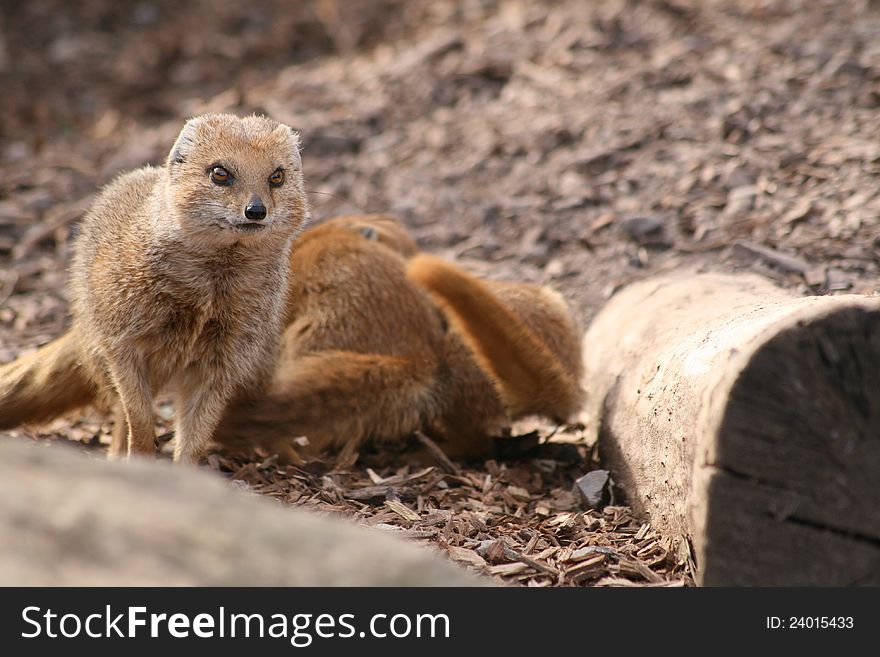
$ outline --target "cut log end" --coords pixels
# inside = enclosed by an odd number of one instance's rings
[[[713,475],[706,501],[706,544],[696,557],[706,563],[704,583],[825,584],[880,584],[880,435],[880,314],[860,307],[844,307],[814,320],[801,321],[776,335],[754,353],[729,392],[710,463],[702,463]]]

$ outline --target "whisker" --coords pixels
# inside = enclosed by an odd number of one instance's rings
[[[318,194],[322,195],[329,196],[341,202],[348,203],[348,200],[336,194],[328,192],[324,192],[315,190],[310,190],[306,189],[305,191],[310,194]]]
[[[307,189],[305,191],[309,194],[316,194],[328,196],[340,202],[350,205],[355,205],[346,198],[333,193]],[[390,214],[390,210],[363,210],[359,208],[354,212],[361,214],[371,214],[375,213],[384,214]]]

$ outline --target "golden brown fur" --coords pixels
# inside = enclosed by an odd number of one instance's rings
[[[367,440],[399,440],[419,429],[440,440],[448,454],[462,459],[489,455],[492,435],[513,418],[536,413],[564,420],[577,410],[582,395],[578,383],[580,359],[576,328],[568,308],[556,293],[535,285],[482,281],[437,258],[420,254],[407,265],[406,256],[416,253],[411,239],[396,222],[368,217],[342,217],[306,231],[291,252],[291,291],[283,349],[270,391],[230,407],[217,432],[217,440],[231,445],[246,444],[251,435],[278,445],[302,435],[310,441],[302,453],[309,456],[331,447],[352,446]],[[377,240],[365,226],[385,235]]]
[[[481,281],[442,259],[422,253],[409,262],[408,277],[429,291],[483,367],[499,383],[498,389],[507,410],[513,416],[540,414],[559,419],[568,418],[577,412],[583,400],[578,383],[581,363],[574,321],[561,297],[550,289],[524,283]]]
[[[94,402],[98,395],[98,386],[87,373],[81,360],[79,341],[72,330],[36,351],[0,368],[0,428],[9,428],[25,423],[38,423],[50,420],[65,412]]]
[[[416,255],[420,250],[415,241],[398,220],[391,215],[379,214],[370,214],[366,215],[344,215],[336,217],[326,223],[331,224],[336,227],[344,227],[350,230],[359,232],[363,237],[369,240],[377,241],[405,258],[409,258]]]
[[[0,427],[51,417],[99,394],[121,412],[110,455],[155,453],[152,402],[159,389],[170,387],[175,395],[176,427],[175,461],[195,462],[205,453],[224,407],[235,394],[259,388],[271,374],[283,317],[290,245],[307,214],[297,137],[289,128],[265,118],[207,114],[186,123],[163,168],[145,167],[121,176],[105,188],[84,218],[75,247],[71,281],[73,325],[69,333],[28,358],[0,368]],[[267,215],[258,223],[244,217],[244,207],[259,197]],[[224,187],[212,182],[211,171],[217,165],[227,168],[233,179]],[[267,179],[281,166],[287,178],[277,189],[270,186]],[[21,409],[38,409],[33,415]]]

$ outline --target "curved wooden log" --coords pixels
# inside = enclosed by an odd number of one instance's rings
[[[661,531],[692,544],[698,582],[707,585],[821,585],[880,584],[880,296],[796,297],[755,276],[686,273],[659,277],[631,285],[612,298],[587,331],[584,344],[588,415],[597,433],[602,456],[623,486],[631,504]]]
[[[272,500],[239,490],[215,474],[192,467],[172,467],[170,463],[145,459],[113,464],[65,445],[33,445],[9,439],[0,443],[0,586],[470,586],[491,584],[421,547],[375,529],[300,509],[286,508]]]

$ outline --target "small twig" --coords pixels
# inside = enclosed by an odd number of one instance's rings
[[[546,564],[543,564],[510,548],[505,546],[503,552],[503,556],[510,561],[517,561],[526,564],[534,569],[556,577],[560,574],[559,570]]]
[[[733,248],[761,258],[766,262],[786,272],[797,273],[803,275],[810,269],[809,263],[802,258],[790,255],[780,252],[775,249],[742,240],[733,243]]]
[[[32,226],[25,233],[17,245],[13,248],[12,257],[15,262],[26,258],[37,245],[61,227],[74,221],[87,211],[91,204],[94,196],[88,195],[71,204],[59,206],[47,213],[42,222]]]
[[[348,471],[356,462],[359,456],[358,445],[354,442],[349,442],[338,455],[333,468],[333,472]]]
[[[2,306],[9,298],[12,294],[16,284],[19,278],[19,274],[14,270],[10,270],[8,275],[4,273],[0,278],[0,283],[3,283],[0,287],[0,306]]]
[[[427,450],[431,456],[435,459],[443,470],[449,473],[457,476],[461,476],[461,470],[457,465],[453,463],[437,444],[421,431],[417,430],[413,434]]]

